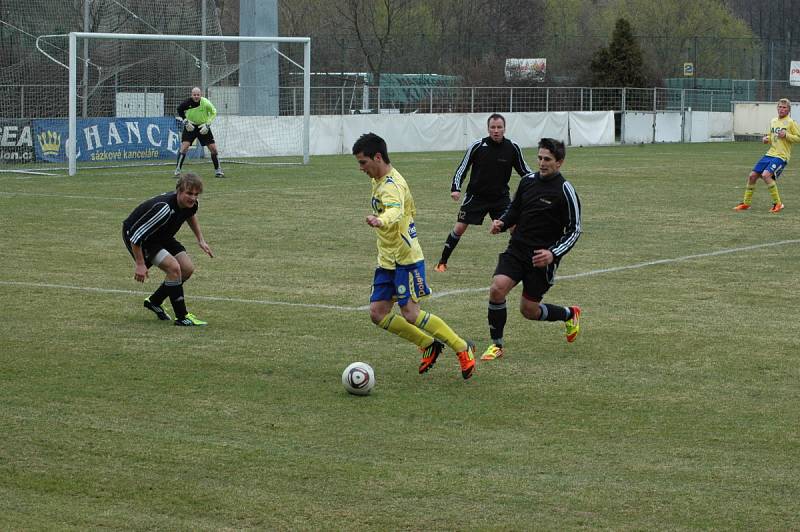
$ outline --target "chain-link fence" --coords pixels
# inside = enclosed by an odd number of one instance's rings
[[[480,113],[503,112],[614,111],[679,111],[689,109],[701,111],[731,112],[734,101],[774,101],[784,97],[800,102],[800,87],[778,82],[743,80],[750,87],[746,92],[735,88],[720,90],[680,88],[521,87],[436,87],[410,86],[385,89],[367,86],[333,87],[311,87],[311,114],[316,115],[330,115],[384,113]],[[8,118],[63,118],[68,116],[66,85],[0,85],[0,116]],[[118,94],[131,93],[163,95],[163,112],[169,115],[191,90],[190,86],[119,86],[103,86],[92,94],[86,116],[110,117],[115,115]],[[298,116],[302,114],[302,87],[281,87],[280,116]],[[225,105],[211,94],[221,114],[225,114]]]

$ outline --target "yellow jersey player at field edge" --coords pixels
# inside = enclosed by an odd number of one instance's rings
[[[475,367],[474,344],[461,338],[441,318],[420,308],[420,299],[432,293],[426,282],[424,255],[418,240],[414,220],[416,210],[413,197],[406,181],[390,162],[386,141],[374,133],[367,133],[360,136],[351,149],[361,170],[371,178],[372,184],[371,212],[364,221],[377,232],[378,265],[375,270],[369,309],[372,323],[416,345],[422,354],[419,370],[420,375],[426,372],[434,365],[445,344],[457,352],[463,379],[471,378]],[[392,311],[395,301],[399,304],[402,317]]]
[[[763,179],[768,188],[773,202],[770,212],[778,214],[784,207],[779,194],[776,180],[788,163],[791,156],[792,143],[800,142],[800,129],[795,121],[789,116],[791,109],[791,103],[787,98],[783,98],[778,101],[777,107],[778,117],[771,119],[769,131],[762,139],[763,144],[771,144],[770,148],[764,156],[756,163],[748,177],[742,202],[735,206],[733,210],[742,211],[750,208],[756,183],[759,177]]]

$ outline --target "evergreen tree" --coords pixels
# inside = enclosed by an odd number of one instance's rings
[[[642,51],[632,31],[630,23],[624,18],[619,18],[616,23],[611,41],[607,47],[601,47],[594,55],[590,64],[593,85],[611,87],[647,87],[651,85],[644,62]]]

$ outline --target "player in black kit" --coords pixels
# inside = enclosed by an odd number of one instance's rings
[[[123,223],[122,234],[124,242],[135,263],[134,280],[144,282],[152,265],[158,266],[166,275],[165,279],[152,295],[144,300],[144,307],[154,312],[160,321],[172,319],[160,305],[168,296],[176,315],[175,326],[203,326],[208,324],[187,311],[184,299],[183,285],[194,272],[194,265],[185,248],[174,237],[185,221],[194,234],[201,249],[213,259],[213,253],[203,237],[196,214],[199,206],[198,197],[203,191],[203,181],[194,173],[183,173],[178,180],[175,192],[161,194],[138,205]]]
[[[573,187],[559,172],[566,152],[563,142],[544,137],[539,144],[538,157],[539,171],[522,179],[508,209],[500,218],[493,220],[490,233],[495,234],[514,227],[507,249],[499,255],[489,294],[488,321],[492,343],[482,355],[481,360],[493,360],[504,356],[503,337],[504,327],[507,319],[506,296],[519,282],[523,282],[523,292],[520,301],[520,313],[529,320],[565,322],[567,342],[574,342],[579,332],[580,306],[567,307],[541,303],[544,295],[554,283],[556,270],[562,257],[571,250],[581,234],[581,208],[579,199]]]
[[[495,220],[505,211],[510,201],[508,184],[510,179],[512,168],[522,177],[533,172],[526,164],[520,147],[515,143],[505,138],[505,118],[499,114],[493,114],[487,119],[488,136],[475,141],[468,149],[453,178],[451,188],[451,196],[455,202],[461,199],[461,190],[466,173],[472,168],[468,186],[459,210],[457,221],[445,242],[441,257],[434,269],[438,272],[447,272],[447,261],[469,225],[481,225],[487,213]]]

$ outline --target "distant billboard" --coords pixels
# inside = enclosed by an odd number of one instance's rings
[[[800,86],[800,61],[791,61],[790,66],[790,85],[795,86]]]
[[[523,81],[544,82],[546,71],[546,58],[507,58],[505,64],[505,81]]]

